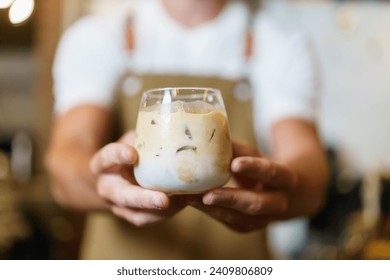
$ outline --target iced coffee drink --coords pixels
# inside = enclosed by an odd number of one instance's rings
[[[137,182],[143,187],[173,194],[200,193],[215,188],[223,186],[230,177],[229,169],[232,156],[232,148],[230,140],[228,122],[222,99],[218,90],[210,89],[173,88],[154,90],[144,93],[138,117],[136,131],[137,135],[136,146],[139,155],[139,159],[134,171]]]

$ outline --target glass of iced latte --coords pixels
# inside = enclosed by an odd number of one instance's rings
[[[230,165],[232,157],[232,147],[229,132],[228,120],[220,91],[216,89],[206,88],[163,88],[146,91],[143,95],[138,115],[136,130],[136,148],[139,155],[139,159],[134,169],[136,180],[142,187],[172,194],[188,194],[201,193],[205,191],[223,186],[230,178]]]

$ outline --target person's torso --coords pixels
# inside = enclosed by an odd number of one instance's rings
[[[89,217],[83,253],[83,258],[104,259],[248,259],[262,259],[267,257],[263,230],[244,235],[235,232],[204,214],[194,209],[188,207],[165,222],[143,228],[138,228],[108,214],[96,214]],[[174,71],[166,70],[167,74],[161,69],[147,65],[137,68],[142,62],[142,54],[137,58],[141,61],[133,62],[138,53],[148,52],[140,49],[150,38],[144,39],[149,35],[139,33],[137,25],[143,23],[138,19],[132,23],[133,30],[129,41],[134,42],[132,49],[128,50],[129,59],[134,59],[122,76],[118,85],[118,92],[115,110],[119,126],[119,134],[135,128],[138,109],[143,91],[154,88],[169,87],[208,87],[220,89],[223,97],[228,116],[230,129],[233,139],[240,139],[255,144],[255,139],[253,131],[251,92],[247,77],[238,71],[234,74],[216,73],[212,67],[208,71],[184,71],[180,73],[179,67]],[[231,54],[239,56],[235,61],[245,61],[244,45],[240,49],[241,53]],[[206,48],[206,42],[199,42],[201,48]],[[246,27],[242,37],[245,38]],[[184,56],[182,64],[186,62]],[[174,41],[169,42],[174,45]]]

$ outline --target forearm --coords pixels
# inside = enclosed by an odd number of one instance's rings
[[[52,178],[52,192],[54,197],[58,203],[66,207],[84,211],[108,209],[108,205],[103,199],[98,196],[96,189],[96,176],[93,175],[89,167],[90,161],[95,152],[107,142],[110,134],[110,113],[108,110],[94,106],[79,106],[62,115],[56,117],[54,121],[50,145],[46,157],[46,166]]]
[[[274,130],[274,160],[284,165],[292,170],[297,176],[296,188],[290,192],[290,199],[289,208],[286,215],[280,218],[285,219],[301,216],[309,216],[315,214],[322,206],[324,201],[328,179],[328,165],[325,153],[316,132],[315,128],[311,124],[297,120],[291,120],[280,123]]]
[[[57,203],[64,207],[82,211],[99,210],[103,210],[108,209],[108,204],[102,198],[98,196],[96,189],[96,177],[91,172],[89,168],[89,161],[92,156],[82,154],[82,150],[74,151],[64,149],[60,151],[50,151],[47,157],[47,165],[52,181],[52,194]]]
[[[296,188],[291,192],[288,211],[286,216],[282,217],[282,219],[287,219],[302,216],[311,216],[318,212],[321,208],[324,202],[328,177],[328,169],[326,160],[322,153],[318,151],[313,151],[313,153],[304,154],[297,158],[281,159],[279,162],[290,168],[297,176],[297,181]]]

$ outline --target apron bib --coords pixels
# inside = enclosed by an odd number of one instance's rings
[[[89,215],[87,222],[81,257],[85,259],[238,259],[268,259],[264,231],[257,231],[247,234],[237,233],[199,211],[189,206],[175,216],[164,222],[140,228],[134,226],[108,213],[96,213]],[[255,144],[255,140],[252,125],[252,111],[250,98],[245,90],[245,82],[202,77],[147,75],[137,76],[130,73],[122,79],[118,101],[118,114],[121,133],[135,128],[138,109],[143,91],[154,88],[169,87],[211,87],[220,89],[224,100],[229,120],[230,130],[233,139],[238,138]]]

